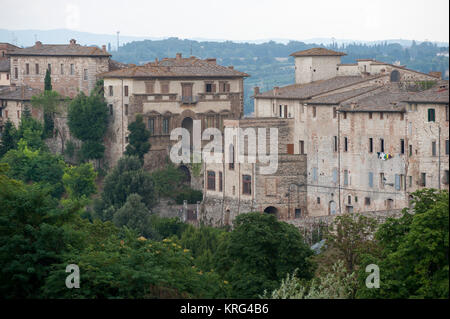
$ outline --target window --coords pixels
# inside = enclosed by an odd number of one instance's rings
[[[320,204],[320,197],[317,197],[317,204]]]
[[[163,118],[163,134],[168,134],[169,132],[169,118]]]
[[[432,156],[436,156],[436,143],[434,140],[432,143]]]
[[[26,63],[26,75],[29,75],[29,71],[30,71],[29,67],[29,63]]]
[[[88,80],[88,69],[84,69],[83,72],[83,80],[86,81]]]
[[[150,135],[154,135],[155,131],[155,122],[154,118],[150,118],[149,120],[148,118],[148,128],[150,132]]]
[[[251,195],[252,192],[251,187],[251,176],[249,175],[244,175],[242,176],[243,190],[243,194],[247,195]]]
[[[344,139],[344,152],[347,152],[348,150],[348,139],[346,136]]]
[[[449,183],[449,170],[445,170],[444,173],[443,184],[448,185]]]
[[[318,179],[318,168],[316,167],[315,166],[312,170],[312,179],[313,181],[317,181]]]
[[[348,174],[349,176],[348,170],[344,170],[344,186],[348,186],[349,184],[349,178]]]
[[[369,176],[368,174],[369,180],[369,187],[373,188],[374,184],[373,186],[373,172],[369,172]]]
[[[445,107],[446,121],[449,121],[449,107],[447,104]]]
[[[365,197],[365,204],[366,206],[370,206],[371,202],[371,201],[370,197]]]
[[[212,91],[212,85],[214,84],[210,83],[206,83],[205,88],[205,92],[207,93],[211,93]]]
[[[343,119],[347,119],[347,112],[343,112]]]
[[[445,154],[448,155],[449,155],[450,151],[450,149],[449,140],[446,140],[445,143]]]
[[[164,94],[168,94],[169,92],[169,83],[167,82],[162,82],[161,85],[161,93]],[[190,85],[191,93],[190,95],[183,89],[183,96],[188,96],[192,96],[192,85]],[[185,85],[182,87],[186,87]]]
[[[224,93],[229,92],[230,90],[230,84],[226,82],[220,82],[219,85],[219,92]]]
[[[400,142],[400,152],[401,154],[405,154],[405,143],[404,139],[401,139]]]
[[[109,87],[109,96],[113,96],[113,87],[111,84]]]
[[[64,75],[64,67],[62,63],[60,66],[60,74],[63,75]]]
[[[410,187],[411,188],[413,183],[413,179],[412,176],[408,176],[408,187]]]
[[[338,172],[337,168],[333,168],[332,173],[332,181],[333,183],[337,183],[338,179]]]
[[[411,157],[413,154],[413,149],[412,145],[409,145],[409,156]]]
[[[230,145],[229,148],[229,168],[230,170],[234,170],[234,145]]]
[[[334,136],[334,152],[338,152],[338,140],[337,136]]]
[[[347,199],[348,199],[348,203],[350,206],[352,202],[350,194]]]
[[[129,115],[128,114],[129,105],[127,104],[124,105],[125,108],[124,113],[125,111],[125,115]]]
[[[279,105],[279,117],[282,118],[283,116],[283,110],[282,105]]]
[[[384,117],[384,115],[382,111],[380,114],[380,119],[381,121]]]
[[[303,155],[305,154],[304,145],[304,141],[299,141],[299,152],[302,156]]]
[[[420,187],[421,186],[426,187],[426,173],[421,173]]]
[[[400,179],[400,175],[396,174],[395,175],[395,190],[400,191],[401,187]]]
[[[317,110],[316,106],[313,106],[312,110],[313,114],[313,118],[315,118],[317,114]]]
[[[336,118],[337,116],[337,108],[335,107],[333,107],[333,118]]]
[[[373,153],[373,138],[369,138],[369,153]]]
[[[129,137],[127,137],[129,136],[125,137],[125,143],[128,143],[129,141]]]
[[[124,96],[127,97],[129,96],[128,86],[124,86]]]
[[[207,189],[215,191],[216,190],[215,179],[215,172],[213,171],[208,171],[207,174]]]
[[[35,64],[35,71],[36,75],[39,75],[39,64]]]
[[[384,152],[385,150],[384,139],[380,139],[380,152]]]
[[[404,119],[404,113],[400,113],[400,120],[403,121]]]
[[[435,122],[435,109],[430,108],[429,110],[428,108],[428,122]]]
[[[74,73],[74,64],[70,64],[70,75],[74,75],[75,71]]]
[[[400,177],[400,189],[402,190],[406,190],[406,180],[405,175],[401,174]]]
[[[373,117],[373,113],[371,112],[369,112],[369,119],[372,119]]]
[[[297,208],[295,210],[295,217],[296,219],[301,218],[301,209]]]
[[[385,178],[384,173],[380,173],[380,189],[384,189],[386,179]]]
[[[20,119],[20,112],[21,111],[17,110],[17,118]]]
[[[288,118],[288,106],[286,105],[284,105],[284,118]]]
[[[219,191],[222,192],[223,190],[223,179],[222,172],[219,172]]]
[[[14,69],[14,75],[15,79],[18,79],[18,69],[16,66]]]
[[[145,81],[145,89],[147,94],[153,94],[154,92],[154,81]]]
[[[111,103],[109,106],[109,110],[111,117],[113,114],[113,106]]]

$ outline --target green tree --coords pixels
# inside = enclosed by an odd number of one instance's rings
[[[256,298],[266,290],[271,291],[276,288],[287,273],[291,273],[297,268],[299,278],[311,279],[313,271],[313,267],[308,258],[313,254],[309,247],[305,244],[299,231],[292,225],[277,221],[275,216],[269,214],[255,213],[241,214],[234,220],[235,229],[225,237],[219,247],[216,262],[217,271],[231,283],[233,298]]]
[[[96,192],[96,188],[95,181],[97,174],[94,169],[91,163],[85,163],[78,166],[67,166],[64,171],[64,174],[62,178],[64,186],[68,195],[72,198],[80,198],[84,196],[88,197]]]
[[[119,160],[116,166],[106,177],[104,181],[104,187],[102,195],[102,198],[107,207],[110,206],[114,206],[117,210],[124,205],[129,195],[133,194],[137,194],[141,196],[143,201],[149,210],[152,208],[156,201],[153,182],[149,173],[143,170],[139,158],[125,156]]]
[[[392,218],[387,220],[376,233],[376,237],[379,243],[379,252],[365,255],[364,265],[377,264],[380,269],[380,289],[369,289],[365,287],[365,279],[367,275],[362,268],[359,274],[360,288],[357,296],[363,298],[449,298],[449,196],[448,191],[438,191],[434,189],[425,189],[413,193],[413,206],[414,214],[410,214],[406,208],[401,218],[397,219]]]
[[[127,199],[126,203],[119,209],[115,213],[113,219],[114,224],[119,227],[125,226],[136,231],[139,235],[144,236],[150,237],[154,236],[149,228],[149,222],[150,212],[146,206],[142,201],[142,197],[136,194],[130,194]]]
[[[50,70],[51,69],[47,69],[46,72],[46,74],[44,80],[44,90],[47,91],[52,91],[51,77]]]
[[[68,112],[68,124],[71,134],[83,142],[81,153],[82,155],[82,160],[99,159],[103,157],[104,150],[103,141],[103,137],[106,132],[108,124],[108,109],[103,96],[96,94],[91,94],[90,96],[86,96],[82,91],[70,104]]]
[[[31,102],[34,108],[42,110],[44,119],[44,137],[49,138],[53,137],[53,133],[55,125],[55,116],[62,113],[62,105],[66,103],[64,99],[58,92],[46,89],[43,93],[32,97]],[[63,134],[60,131],[59,134]]]
[[[8,152],[8,151],[17,147],[17,131],[13,123],[8,119],[4,126],[0,142],[0,158]]]
[[[136,120],[128,125],[128,130],[130,131],[129,138],[129,143],[124,154],[131,156],[137,156],[142,162],[144,159],[144,155],[149,151],[150,147],[149,139],[150,135],[150,131],[146,129],[146,126],[143,120],[143,116],[140,114],[136,115]]]
[[[34,150],[49,150],[43,139],[44,134],[43,133],[43,125],[37,120],[31,116],[31,112],[29,113],[27,112],[21,119],[17,133],[17,139],[19,140],[23,139],[26,143],[28,147]]]

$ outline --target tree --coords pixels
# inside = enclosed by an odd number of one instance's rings
[[[13,123],[8,119],[6,123],[5,124],[2,134],[0,144],[0,158],[5,155],[8,151],[17,147],[17,131]]]
[[[403,215],[400,219],[389,218],[376,233],[376,237],[379,243],[379,252],[365,255],[364,265],[375,264],[380,267],[380,289],[367,289],[364,284],[367,275],[362,268],[359,275],[360,283],[360,289],[357,296],[363,298],[449,298],[449,196],[448,191],[439,191],[432,189],[425,189],[412,193],[414,214],[409,214],[408,209],[404,209]]]
[[[31,104],[36,108],[42,110],[44,119],[44,137],[49,138],[53,137],[53,133],[55,125],[55,116],[62,113],[62,106],[65,102],[64,98],[56,91],[48,90],[47,89],[42,93],[31,98]],[[59,135],[63,134],[60,131]]]
[[[143,170],[139,158],[125,156],[119,160],[116,166],[106,177],[104,181],[104,187],[102,195],[102,199],[107,206],[113,206],[117,209],[121,208],[126,202],[129,195],[133,194],[137,194],[141,196],[143,201],[149,210],[152,208],[156,201],[153,182],[149,173]]]
[[[51,77],[50,73],[50,69],[48,69],[47,68],[46,73],[44,80],[44,90],[47,91],[52,91]]]
[[[31,113],[27,112],[21,119],[17,133],[17,139],[19,142],[22,138],[24,140],[29,148],[35,150],[47,150],[48,148],[43,139],[43,127],[41,123],[37,120],[35,118],[31,117]]]
[[[273,215],[258,213],[240,214],[235,220],[235,229],[225,237],[219,246],[216,261],[217,272],[230,282],[234,298],[256,298],[266,290],[271,291],[276,288],[287,273],[292,273],[295,269],[299,269],[298,274],[300,278],[310,279],[314,268],[308,259],[313,254],[309,247],[305,244],[301,235],[297,228],[284,222],[278,222]]]
[[[142,201],[142,197],[136,194],[129,195],[125,204],[114,214],[113,221],[116,226],[120,227],[125,226],[136,231],[139,235],[148,237],[152,236],[151,232],[147,232],[149,223],[150,212]]]
[[[151,134],[149,130],[147,130],[141,114],[136,115],[136,120],[128,125],[128,130],[130,131],[129,138],[129,143],[126,149],[125,154],[131,156],[137,156],[142,162],[145,154],[149,151],[150,147],[149,138]]]
[[[66,191],[71,198],[80,198],[84,196],[88,197],[96,192],[96,188],[95,181],[97,174],[94,169],[91,163],[85,163],[78,166],[67,166],[65,169],[64,174],[62,178]]]
[[[95,159],[99,159],[103,157],[104,148],[103,144],[103,137],[106,132],[108,124],[108,109],[106,103],[101,95],[95,94],[88,96],[81,92],[69,105],[68,118],[68,124],[71,134],[83,142],[82,151],[81,150],[83,160]]]

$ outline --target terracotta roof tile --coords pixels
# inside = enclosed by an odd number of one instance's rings
[[[290,55],[291,56],[297,57],[306,56],[304,57],[313,56],[345,56],[346,54],[347,53],[339,52],[323,48],[314,48],[295,52]]]
[[[8,52],[9,55],[14,56],[79,56],[102,57],[108,57],[112,55],[95,46],[82,46],[78,44],[57,45],[49,44],[37,44],[31,47],[18,49]]]

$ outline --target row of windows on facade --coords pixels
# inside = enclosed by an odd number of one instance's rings
[[[352,196],[350,195],[346,195],[348,196],[344,196],[343,202],[347,205],[353,205],[352,200]],[[393,200],[391,199],[389,199],[385,201],[385,204],[387,208],[393,208]],[[369,197],[365,197],[364,200],[364,205],[369,206],[371,205],[371,198]],[[319,206],[321,203],[321,198],[319,197],[316,198],[316,202]],[[354,203],[358,203],[358,196],[354,196]],[[334,201],[331,202],[334,203]]]
[[[182,87],[182,95],[186,97],[188,96],[192,96],[193,92],[193,83],[181,83]],[[146,93],[151,94],[156,93],[154,87],[155,81],[146,81],[145,83]],[[219,93],[226,93],[230,92],[230,84],[227,82],[220,82],[219,89]],[[216,84],[210,83],[205,83],[205,93],[216,93]],[[161,82],[161,86],[160,93],[163,94],[169,94],[169,81],[164,81],[166,82]],[[110,85],[108,89],[109,96],[114,96],[114,88]],[[129,87],[124,85],[124,96],[129,96]]]
[[[292,116],[290,112],[288,112],[288,105],[279,105],[279,109],[278,116],[281,118],[291,118]],[[429,108],[427,111],[428,122],[436,122],[436,112],[434,108]],[[445,108],[445,115],[446,121],[449,121],[449,109],[448,104]],[[313,105],[312,110],[312,117],[315,118],[317,117],[317,107]],[[337,108],[333,106],[332,111],[332,117],[337,119]],[[417,111],[417,104],[411,105],[410,103],[409,107],[410,111]],[[376,112],[380,114],[379,115],[380,120],[384,119],[384,112]],[[368,112],[368,118],[373,120],[373,112]],[[342,112],[343,116],[343,119],[347,119],[347,112]],[[400,120],[404,120],[404,113],[400,113]],[[275,109],[274,112],[275,114]]]
[[[70,64],[69,69],[69,75],[75,75],[75,68],[74,64]],[[25,75],[30,75],[30,67],[29,63],[25,63]],[[88,69],[83,69],[83,78],[84,80],[88,80]],[[36,63],[35,66],[35,74],[38,75],[40,74],[40,65]],[[64,75],[65,73],[65,68],[64,64],[60,64],[60,75]],[[14,73],[15,79],[18,79],[19,74],[18,70],[18,66],[14,68]],[[51,64],[47,64],[47,71],[48,69],[51,75],[52,72],[52,68]]]
[[[395,174],[394,179],[394,186],[396,191],[406,190],[406,179],[405,175],[401,174]],[[379,188],[384,190],[387,180],[384,173],[379,173]],[[350,185],[349,170],[344,170],[344,179],[343,183],[345,187]],[[368,186],[373,189],[374,186],[374,173],[369,171],[368,176]],[[420,178],[418,185],[425,187],[427,183],[426,182],[426,173],[421,173]],[[332,182],[336,184],[338,181],[338,172],[337,168],[333,168],[332,173]],[[312,178],[313,182],[318,182],[318,168],[314,167],[312,170]],[[449,170],[444,170],[443,184],[449,184]],[[409,188],[413,187],[413,177],[408,175],[408,186]]]
[[[7,110],[0,109],[0,118],[4,118],[2,117],[8,118],[9,116],[9,111]],[[19,110],[15,111],[17,112],[17,118],[20,119],[21,117],[21,111]],[[2,107],[6,106],[6,103],[4,104],[2,103]],[[2,102],[6,102],[6,101],[2,101]]]
[[[252,193],[252,179],[250,175],[242,175],[242,194],[245,195],[251,195]],[[216,172],[212,171],[207,171],[207,190],[216,191]],[[218,177],[218,191],[221,192],[223,191],[223,177],[222,172],[219,172]],[[235,195],[235,189],[233,185],[233,195]]]
[[[431,156],[438,156],[437,145],[437,141],[431,141]],[[343,151],[348,152],[349,150],[350,142],[348,137],[343,137]],[[373,154],[374,150],[374,139],[369,137],[368,144],[368,152]],[[379,152],[384,153],[386,148],[385,141],[382,137],[379,140]],[[400,154],[405,154],[405,139],[400,139],[399,147],[400,149]],[[299,151],[301,155],[305,155],[305,141],[299,141]],[[334,135],[333,140],[333,151],[338,153],[338,137]],[[450,149],[449,140],[445,140],[445,155],[449,155]],[[413,146],[409,144],[409,156],[413,156]],[[291,149],[293,150],[292,144],[288,144],[288,150],[288,154],[293,153],[293,151],[289,151]]]

